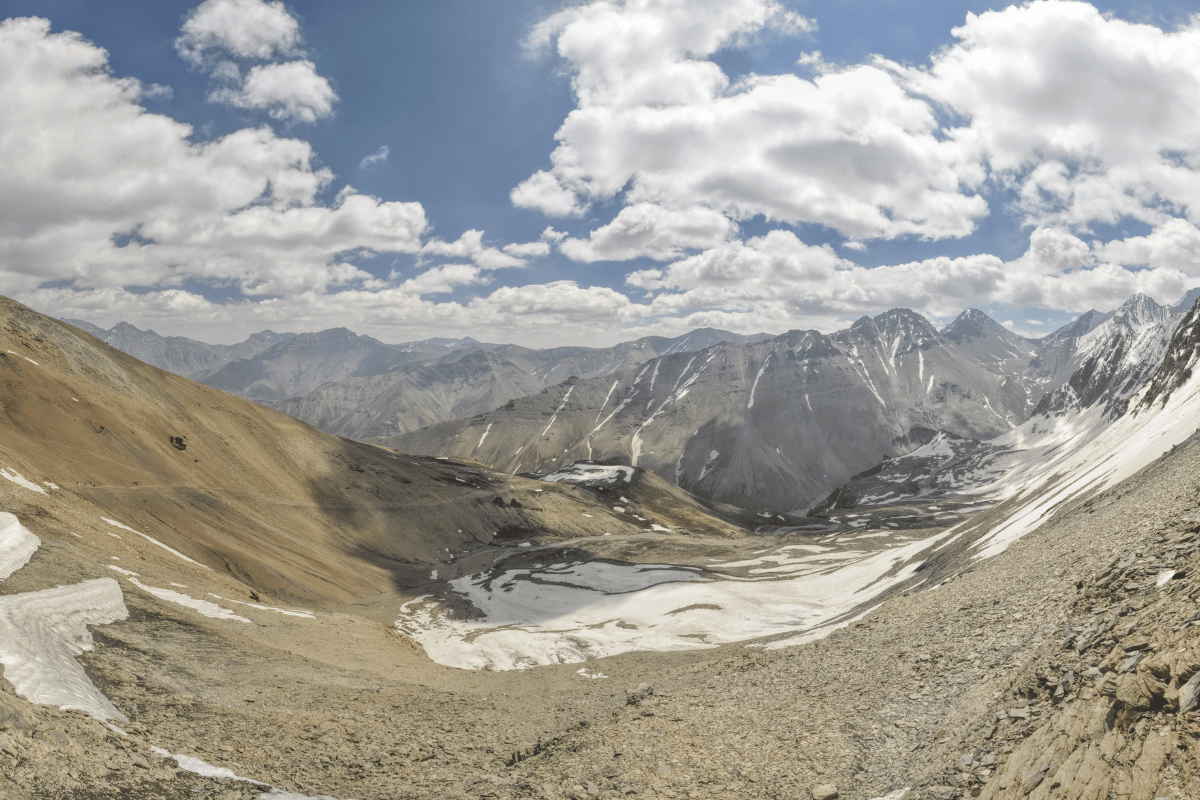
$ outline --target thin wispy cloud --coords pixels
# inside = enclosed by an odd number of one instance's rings
[[[390,152],[388,147],[384,145],[376,152],[363,158],[359,164],[359,169],[365,170],[381,166],[387,162]]]

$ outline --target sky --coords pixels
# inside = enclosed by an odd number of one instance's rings
[[[940,323],[973,306],[1029,336],[1043,336],[1089,308],[1111,309],[1138,291],[1170,304],[1200,282],[1200,19],[1194,2],[901,2],[897,0],[464,0],[330,3],[233,0],[179,2],[0,0],[0,292],[54,316],[228,343],[263,329],[298,332],[344,326],[392,343],[446,335],[529,345],[601,345],[709,326],[745,333],[814,328],[827,332],[894,307],[913,308]]]

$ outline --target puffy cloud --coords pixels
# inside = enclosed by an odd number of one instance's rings
[[[532,40],[554,44],[573,72],[578,104],[560,127],[550,169],[536,173],[512,191],[513,203],[555,215],[579,214],[591,203],[625,193],[625,202],[681,208],[699,204],[738,220],[760,214],[787,223],[816,222],[860,238],[914,234],[930,238],[967,235],[988,205],[971,191],[985,176],[970,146],[943,137],[930,103],[905,91],[903,72],[883,63],[825,70],[811,81],[794,75],[752,76],[735,85],[708,56],[741,37],[774,30],[793,32],[801,25],[772,0],[685,2],[681,0],[628,0],[622,3],[596,2],[563,10],[536,27]]]
[[[208,100],[243,108],[266,110],[273,118],[291,121],[312,122],[332,114],[337,95],[325,78],[317,74],[315,66],[311,61],[298,60],[277,64],[257,65],[251,68],[239,87],[222,86],[214,88],[208,95]]]
[[[607,327],[624,320],[637,320],[649,315],[649,308],[634,303],[617,291],[602,287],[581,287],[572,281],[556,281],[551,283],[499,288],[486,298],[475,298],[466,307],[484,319],[489,318],[522,327],[543,328],[582,323]]]
[[[181,27],[181,33],[174,43],[180,56],[193,65],[202,66],[214,57],[229,53],[240,58],[264,60],[296,54],[302,40],[298,22],[279,0],[206,0],[189,13]]]
[[[589,239],[565,239],[559,246],[562,252],[573,260],[583,262],[618,261],[647,257],[662,261],[680,257],[685,250],[708,248],[730,238],[736,231],[736,226],[720,213],[709,209],[697,208],[675,211],[648,202],[624,207],[613,221],[591,232]]]
[[[544,257],[550,253],[550,245],[544,241],[521,243],[511,243],[506,245],[502,248],[503,252],[518,258],[529,258]]]
[[[936,54],[929,70],[903,70],[912,90],[923,93],[966,118],[966,124],[950,133],[954,140],[984,157],[999,178],[1019,189],[1020,207],[1030,222],[1088,226],[1092,221],[1114,222],[1124,216],[1160,222],[1167,213],[1184,211],[1192,221],[1200,220],[1200,184],[1194,171],[1200,166],[1200,107],[1193,101],[1200,91],[1200,23],[1196,19],[1172,32],[1107,16],[1085,2],[1043,0],[967,17],[963,25],[953,30],[958,42]]]
[[[837,268],[848,269],[852,264],[837,257],[831,248],[805,245],[793,232],[776,230],[762,237],[728,243],[674,263],[665,269],[649,270],[632,273],[626,281],[631,285],[646,289],[686,289],[693,290],[720,287],[722,291],[729,290],[740,300],[758,300],[771,298],[792,287],[803,287],[818,281],[828,280]]]
[[[455,286],[489,283],[490,279],[483,274],[483,270],[478,266],[462,264],[447,264],[432,268],[413,278],[406,281],[400,286],[401,290],[418,296],[451,292]]]
[[[539,171],[510,191],[510,198],[515,206],[536,209],[551,216],[576,216],[582,213],[585,207],[577,198],[574,192],[567,188],[552,174],[546,171]]]
[[[278,136],[265,127],[240,130],[210,142],[193,143],[191,127],[142,108],[140,83],[110,75],[105,52],[73,33],[50,33],[50,23],[39,18],[0,21],[0,98],[6,113],[0,116],[0,197],[10,198],[0,219],[0,272],[12,292],[46,281],[72,281],[79,287],[179,284],[191,280],[237,285],[252,293],[312,290],[370,277],[347,263],[347,253],[416,253],[427,225],[422,207],[418,203],[386,202],[347,190],[328,205],[317,203],[317,194],[331,182],[331,172],[315,167],[309,143]]]
[[[298,23],[279,0],[206,0],[185,19],[175,43],[177,51],[185,61],[208,72],[219,84],[208,93],[208,101],[241,108],[267,111],[272,118],[292,122],[312,122],[332,115],[337,95],[327,79],[318,74],[313,62],[306,59],[252,65],[244,75],[237,61],[270,61],[277,58],[300,55],[302,38]]]
[[[628,284],[653,293],[647,305],[660,317],[719,312],[731,323],[740,317],[739,329],[749,329],[745,319],[786,320],[789,327],[829,327],[843,320],[898,306],[912,308],[934,318],[945,318],[970,305],[998,305],[1012,308],[1040,307],[1081,312],[1091,308],[1112,308],[1139,290],[1170,303],[1196,282],[1175,267],[1159,266],[1149,269],[1130,269],[1102,260],[1081,240],[1060,227],[1034,230],[1026,253],[1008,263],[988,253],[956,258],[942,256],[903,264],[864,268],[837,256],[830,248],[807,245],[791,232],[773,231],[762,237],[727,243],[661,268],[631,273]],[[1128,248],[1153,246],[1139,240],[1129,240]]]
[[[364,157],[359,164],[359,168],[365,170],[386,163],[390,152],[388,147],[384,145],[375,153]]]
[[[437,239],[427,242],[421,250],[422,255],[443,256],[462,258],[469,258],[483,268],[491,270],[524,266],[525,260],[515,253],[486,246],[482,242],[483,230],[467,230],[454,242],[447,242]]]
[[[1191,276],[1200,276],[1200,229],[1185,220],[1173,218],[1157,226],[1147,235],[1108,242],[1098,248],[1097,255],[1101,260],[1123,265],[1143,265],[1151,267],[1164,267],[1179,270]]]

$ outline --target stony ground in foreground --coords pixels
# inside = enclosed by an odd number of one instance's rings
[[[189,754],[282,789],[345,798],[483,798],[646,797],[811,798],[817,786],[835,785],[842,799],[863,800],[912,786],[912,798],[1200,798],[1197,711],[1180,712],[1191,698],[1188,680],[1200,670],[1200,632],[1192,618],[1200,608],[1200,443],[1194,438],[1152,468],[1107,493],[1080,503],[991,561],[978,564],[932,590],[896,597],[823,640],[777,650],[739,645],[683,654],[633,654],[588,663],[608,678],[585,680],[572,665],[512,673],[469,673],[437,667],[394,641],[382,626],[361,623],[366,652],[377,642],[380,661],[350,666],[308,641],[288,647],[160,616],[155,606],[130,595],[131,620],[95,630],[98,650],[82,659],[94,681],[131,718],[123,736],[78,713],[33,706],[9,692],[0,694],[0,792],[7,798],[234,798],[258,796],[251,784],[201,778],[152,753],[150,745]]]

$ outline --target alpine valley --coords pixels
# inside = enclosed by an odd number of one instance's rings
[[[882,800],[1200,797],[1200,580],[1200,291],[1170,307],[1139,294],[1111,312],[1091,311],[1044,339],[1025,339],[973,309],[939,329],[918,313],[897,308],[839,331],[741,335],[708,329],[597,348],[533,349],[461,339],[389,344],[342,329],[297,334],[259,333],[238,345],[212,345],[136,329],[55,320],[0,298],[0,665],[0,797],[9,798],[627,798],[690,797]]]

